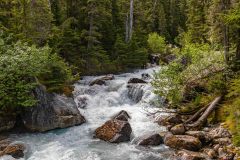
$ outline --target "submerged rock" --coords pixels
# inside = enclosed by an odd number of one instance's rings
[[[191,136],[185,135],[174,135],[170,133],[167,133],[164,138],[164,144],[172,148],[177,149],[186,149],[192,151],[197,151],[201,149],[202,145],[202,144],[199,139]]]
[[[147,82],[141,79],[137,78],[132,78],[128,81],[128,85],[129,84],[133,83],[131,84],[141,83],[145,83],[143,84],[147,83]]]
[[[161,134],[155,134],[151,135],[147,134],[149,135],[145,135],[141,137],[140,138],[140,142],[139,140],[138,145],[140,145],[145,146],[150,145],[154,146],[159,145],[163,143],[163,138],[159,135]]]
[[[71,98],[55,94],[50,94],[46,92],[42,86],[40,86],[34,91],[35,96],[39,101],[35,107],[28,108],[24,109],[23,114],[21,115],[24,125],[28,130],[33,131],[37,131],[42,132],[58,128],[63,128],[70,127],[75,125],[79,125],[85,122],[85,118],[81,115],[73,99],[74,98]]]
[[[22,144],[16,144],[18,143],[14,144],[15,143],[11,144],[10,144],[7,146],[1,151],[0,152],[0,157],[6,155],[11,155],[12,157],[17,159],[25,157],[24,156],[24,150],[27,148]]]
[[[115,119],[114,120],[110,120],[108,121],[100,127],[95,130],[95,134],[97,138],[113,143],[118,143],[123,142],[130,141],[130,137],[132,132],[132,129],[130,125],[127,121],[123,121]]]

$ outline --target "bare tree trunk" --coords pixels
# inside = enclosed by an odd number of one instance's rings
[[[134,4],[134,0],[130,0],[130,13],[129,26],[129,39],[130,41],[132,37],[133,27],[133,18],[134,6],[133,6]]]
[[[187,125],[187,127],[193,128],[198,127],[202,127],[203,125],[206,121],[208,117],[212,112],[215,108],[216,110],[217,105],[221,100],[222,96],[220,96],[216,98],[215,99],[205,111],[202,115],[195,123]]]
[[[207,106],[206,106],[202,108],[192,116],[185,122],[185,124],[189,123],[195,120],[201,116],[202,112],[203,112],[209,107]]]
[[[125,24],[126,22],[125,26],[126,24],[125,28],[126,32],[125,30],[125,42],[128,42],[129,38],[129,18],[127,13],[126,17],[126,21]]]

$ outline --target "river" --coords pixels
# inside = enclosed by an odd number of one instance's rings
[[[140,70],[133,73],[127,73],[116,75],[114,80],[108,81],[107,80],[106,85],[100,86],[99,85],[89,86],[90,82],[98,77],[89,76],[84,78],[75,84],[74,96],[77,104],[79,98],[84,97],[87,99],[85,108],[79,108],[82,115],[86,118],[87,122],[82,125],[64,129],[59,129],[43,133],[37,133],[11,134],[9,139],[11,139],[25,143],[28,147],[24,159],[29,160],[162,160],[168,160],[172,153],[170,149],[164,145],[153,147],[143,147],[137,146],[134,142],[134,138],[141,136],[147,133],[158,133],[166,130],[166,128],[154,123],[154,117],[150,116],[146,114],[146,109],[155,110],[155,103],[160,101],[159,97],[153,93],[153,89],[150,83],[149,84],[136,86],[131,92],[133,98],[129,98],[127,83],[129,79],[135,77],[140,78],[143,73],[151,74],[160,68],[150,68],[152,69]],[[96,128],[100,126],[121,110],[127,111],[131,117],[130,122],[133,131],[132,136],[132,141],[127,143],[113,144],[94,138],[94,132]],[[3,157],[2,160],[10,160],[10,157]],[[141,100],[139,101],[139,95]]]

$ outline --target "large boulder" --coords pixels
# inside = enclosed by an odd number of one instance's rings
[[[96,138],[103,139],[101,140],[107,141],[112,143],[116,143],[125,142],[130,140],[131,132],[132,134],[132,129],[129,123],[130,122],[114,119],[108,121],[100,127],[95,130],[95,134]]]
[[[16,117],[14,116],[1,116],[0,114],[0,132],[5,131],[7,131],[11,129],[15,126],[16,121]]]
[[[186,130],[185,131],[185,126],[183,124],[179,124],[177,125],[176,125],[170,129],[170,132],[175,135],[183,135],[184,134]]]
[[[205,160],[206,158],[207,157],[203,154],[199,152],[195,152],[186,150],[180,150],[182,151],[178,151],[177,154],[177,160]]]
[[[24,109],[23,114],[21,115],[24,125],[28,130],[33,131],[37,131],[42,132],[58,128],[64,128],[79,125],[85,122],[85,118],[81,115],[73,99],[68,97],[55,94],[50,94],[46,92],[42,86],[39,86],[39,87],[35,89],[34,94],[38,101],[37,105],[34,107]]]
[[[147,83],[147,82],[141,79],[137,78],[131,78],[130,80],[129,78],[128,84],[130,84],[143,83],[143,84]]]
[[[138,145],[146,146],[149,145],[155,146],[159,145],[163,143],[163,138],[159,135],[161,134],[149,134],[151,135],[147,134],[149,135],[145,135],[139,138],[140,139],[138,143]]]
[[[24,151],[26,148],[23,144],[19,144],[15,143],[17,144],[11,143],[13,144],[10,144],[1,151],[0,152],[0,157],[6,155],[11,155],[12,157],[17,159],[25,157],[24,156]]]
[[[197,151],[201,149],[202,145],[202,144],[199,139],[191,136],[185,135],[174,135],[170,133],[167,133],[164,138],[164,144],[172,148],[177,149],[184,149],[192,151]]]

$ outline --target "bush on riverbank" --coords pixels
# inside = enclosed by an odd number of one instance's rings
[[[49,88],[61,88],[72,80],[71,71],[64,61],[55,54],[51,53],[51,49],[48,47],[38,48],[35,46],[30,46],[26,43],[20,41],[16,42],[12,41],[11,37],[1,34],[0,41],[0,98],[0,109],[6,111],[10,110],[14,110],[21,107],[28,107],[32,106],[36,103],[36,99],[32,96],[32,90],[36,87],[37,83],[39,83],[38,79]]]

